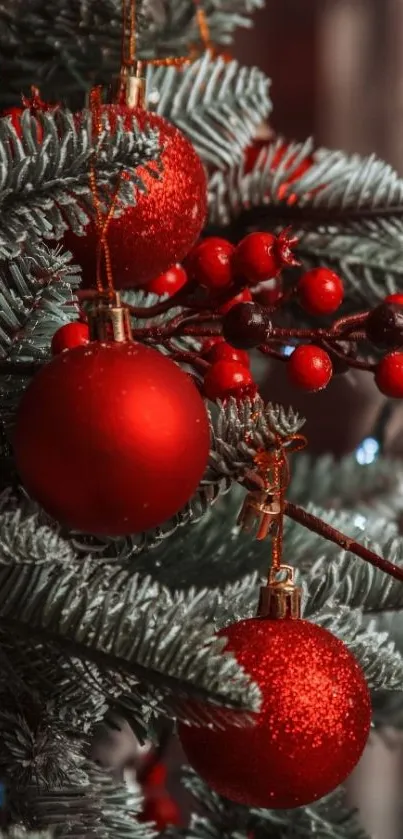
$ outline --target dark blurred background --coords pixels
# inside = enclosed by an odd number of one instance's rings
[[[265,9],[256,13],[253,33],[245,30],[238,35],[235,54],[243,63],[259,65],[272,79],[272,95],[274,103],[273,124],[275,129],[293,139],[301,139],[313,134],[319,144],[367,154],[374,152],[403,172],[403,145],[401,141],[403,116],[403,0],[266,0]]]

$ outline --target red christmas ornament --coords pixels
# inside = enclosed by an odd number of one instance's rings
[[[327,352],[314,345],[299,345],[290,356],[287,362],[287,370],[288,376],[292,384],[299,388],[309,391],[315,392],[324,389],[329,383],[332,377],[332,363],[330,357]]]
[[[143,168],[137,170],[147,189],[146,194],[137,190],[135,206],[126,208],[120,215],[111,219],[108,229],[108,241],[115,287],[118,289],[143,286],[184,258],[199,235],[205,221],[207,204],[207,189],[204,168],[192,145],[180,131],[160,116],[141,109],[131,109],[123,105],[111,105],[104,108],[110,122],[111,132],[115,130],[118,117],[124,118],[125,127],[130,130],[134,116],[140,129],[149,127],[158,131],[160,144],[163,150],[161,157],[163,171],[158,180]],[[65,236],[66,247],[73,252],[74,260],[82,267],[84,286],[93,286],[96,273],[96,257],[97,235],[94,224],[90,223],[86,228],[84,236],[79,237],[68,231]],[[151,162],[147,169],[154,168]]]
[[[238,362],[222,360],[212,364],[204,378],[203,388],[205,396],[212,401],[226,399],[232,396],[241,398],[245,396],[254,395],[257,391],[251,374],[247,367]]]
[[[339,308],[343,300],[344,294],[344,285],[339,276],[328,268],[322,267],[305,272],[298,281],[297,288],[300,305],[309,314],[318,316],[331,314]]]
[[[21,117],[25,110],[29,110],[32,116],[36,117],[39,113],[54,112],[61,106],[44,102],[41,98],[40,93],[38,88],[31,86],[31,97],[22,96],[21,100],[22,104],[20,107],[13,107],[2,112],[1,116],[9,118],[18,137],[22,137]],[[38,139],[41,140],[43,135],[42,126],[38,123],[37,127]]]
[[[51,350],[53,355],[57,355],[65,350],[89,343],[90,337],[89,328],[87,324],[82,322],[72,322],[60,327],[53,336],[51,344]]]
[[[167,795],[151,799],[146,802],[142,813],[139,819],[142,822],[148,822],[155,823],[157,829],[161,832],[166,829],[169,825],[179,825],[181,822],[181,817],[179,807],[173,799]]]
[[[235,802],[252,807],[287,809],[306,805],[326,795],[345,780],[358,762],[368,738],[371,718],[370,696],[364,676],[356,660],[343,643],[320,626],[298,619],[256,619],[237,622],[218,633],[228,639],[226,649],[234,654],[238,662],[259,686],[262,696],[262,705],[254,727],[241,728],[229,725],[225,730],[179,726],[180,739],[190,764],[217,793]]]
[[[221,342],[214,344],[205,355],[205,358],[213,364],[219,361],[224,361],[237,362],[247,368],[250,368],[250,358],[248,352],[234,347],[222,340]]]
[[[153,349],[134,343],[94,343],[65,352],[55,357],[37,373],[23,396],[18,409],[13,443],[18,472],[27,490],[51,516],[70,528],[96,535],[122,536],[156,527],[178,512],[194,493],[205,470],[209,451],[209,425],[204,403],[190,377],[168,358]]]
[[[375,381],[380,391],[385,395],[392,398],[403,398],[403,352],[392,352],[383,357],[378,363],[375,375]]]
[[[187,282],[187,273],[181,265],[178,264],[173,266],[163,273],[149,282],[146,287],[147,292],[152,293],[158,296],[168,295],[170,297],[177,293]]]
[[[396,293],[389,295],[385,298],[384,302],[387,303],[391,303],[397,305],[403,306],[403,294],[401,293]]]
[[[255,286],[269,279],[276,277],[284,267],[299,265],[292,252],[292,247],[297,243],[297,239],[290,237],[288,230],[284,230],[277,236],[271,233],[252,233],[242,239],[236,248],[233,259],[233,269],[238,279],[251,286]]]
[[[248,302],[252,302],[253,298],[251,292],[247,289],[243,289],[240,293],[236,295],[224,304],[219,307],[219,313],[223,315],[227,314],[233,307],[240,303]]]
[[[202,287],[214,292],[227,288],[233,284],[233,274],[231,264],[232,257],[236,248],[227,240],[216,237],[210,237],[198,244],[190,253],[186,261],[186,265],[190,278]]]

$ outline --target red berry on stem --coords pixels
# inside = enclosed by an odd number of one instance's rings
[[[166,795],[147,801],[140,817],[140,821],[145,822],[154,822],[157,828],[161,833],[169,825],[179,825],[181,820],[179,807],[173,799]]]
[[[244,395],[249,395],[255,391],[255,387],[251,373],[245,366],[238,362],[226,361],[219,361],[211,365],[204,379],[204,392],[206,397],[213,401],[218,399],[222,400],[232,396],[241,397]]]
[[[392,398],[403,398],[403,352],[393,352],[383,357],[377,365],[375,376],[376,383],[380,391],[385,395]]]
[[[51,344],[51,350],[53,355],[57,355],[65,350],[89,343],[90,337],[89,328],[87,324],[82,322],[72,322],[61,327],[54,333]]]
[[[250,360],[248,352],[234,347],[224,341],[214,345],[204,357],[213,364],[214,363],[220,361],[228,361],[237,362],[248,368],[250,367]]]
[[[297,239],[291,236],[289,230],[284,230],[277,236],[271,233],[252,233],[241,240],[235,251],[233,259],[233,266],[236,277],[252,286],[256,285],[269,279],[276,277],[284,267],[298,265],[291,248],[297,243]]]
[[[146,289],[147,293],[152,293],[159,296],[167,295],[170,297],[177,293],[187,282],[187,273],[181,265],[177,264],[169,269],[152,280],[147,284]]]
[[[403,306],[403,294],[401,293],[396,293],[389,295],[385,298],[384,302],[386,303],[390,303],[398,305]]]
[[[202,344],[202,351],[203,357],[206,357],[211,348],[224,341],[224,338],[220,335],[212,337],[203,339]]]
[[[272,324],[268,317],[266,310],[258,304],[253,303],[241,303],[233,307],[225,316],[222,323],[224,338],[234,347],[241,349],[251,349],[265,343],[272,332]]]
[[[289,358],[287,364],[287,370],[289,378],[292,384],[307,391],[319,391],[325,388],[329,383],[332,377],[332,364],[328,353],[323,350],[319,347],[314,345],[301,345],[297,347]]]
[[[219,291],[232,285],[233,281],[233,275],[231,265],[231,261],[236,247],[226,240],[216,237],[212,237],[206,239],[197,245],[189,254],[186,264],[191,279],[199,285],[212,291]]]
[[[340,306],[343,300],[344,294],[344,285],[339,276],[328,268],[322,267],[308,271],[301,276],[298,283],[297,288],[300,304],[305,311],[313,315],[327,315],[336,311]]]
[[[235,306],[239,303],[245,303],[253,301],[252,295],[249,289],[244,289],[238,294],[233,297],[223,305],[219,307],[219,313],[223,315],[227,313]]]

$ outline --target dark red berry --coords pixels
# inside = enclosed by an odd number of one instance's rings
[[[403,306],[403,294],[401,293],[393,293],[395,294],[388,295],[383,302],[395,304],[399,306]]]
[[[329,383],[332,377],[332,363],[329,354],[319,347],[314,345],[299,345],[288,359],[287,366],[288,376],[292,384],[299,388],[309,391],[314,392],[324,389]]]
[[[204,379],[204,392],[206,397],[213,401],[218,399],[223,400],[232,396],[239,397],[237,396],[249,395],[255,392],[255,388],[252,376],[250,372],[245,366],[238,362],[226,361],[219,361],[211,365]]]
[[[159,797],[146,801],[143,811],[139,819],[142,822],[149,822],[154,823],[160,833],[170,825],[179,825],[181,821],[180,811],[178,806],[174,800],[165,794],[164,796]]]
[[[235,348],[224,341],[214,345],[204,357],[213,364],[214,363],[220,361],[230,361],[237,362],[248,368],[250,367],[250,361],[249,354],[243,350]]]
[[[220,314],[225,314],[230,311],[230,309],[237,305],[238,303],[247,302],[252,302],[253,298],[251,293],[248,289],[244,289],[238,294],[233,297],[228,301],[224,304],[220,306],[218,310]]]
[[[148,293],[152,293],[158,296],[168,295],[170,297],[177,293],[187,282],[187,276],[186,272],[182,266],[178,264],[173,266],[165,272],[161,274],[148,283],[145,289]]]
[[[65,350],[80,346],[88,343],[90,339],[89,328],[87,324],[82,322],[72,322],[61,327],[54,333],[51,344],[51,350],[53,355],[59,354]]]
[[[393,352],[385,356],[378,363],[375,375],[375,381],[380,391],[385,395],[392,398],[403,398],[403,352]]]
[[[222,324],[224,337],[231,346],[241,349],[251,349],[265,343],[272,332],[272,325],[264,308],[258,304],[254,303],[240,303],[235,306],[224,316]]]
[[[308,271],[301,276],[297,285],[298,296],[301,307],[310,314],[318,316],[331,314],[339,308],[343,300],[344,294],[344,284],[338,275],[327,268],[322,267]]]
[[[284,230],[277,236],[271,233],[252,233],[242,239],[236,248],[233,258],[233,268],[237,279],[251,286],[255,286],[269,279],[276,277],[284,267],[298,265],[291,248],[297,243],[297,239],[289,236],[289,230]]]
[[[194,281],[200,286],[215,292],[225,289],[232,285],[233,281],[233,274],[231,264],[232,257],[235,250],[234,246],[226,240],[216,237],[212,237],[206,239],[197,245],[190,253],[186,261],[186,266],[189,273],[190,279]]]
[[[394,303],[381,303],[369,313],[365,323],[365,330],[368,340],[375,346],[381,348],[391,348],[403,346],[403,307]]]

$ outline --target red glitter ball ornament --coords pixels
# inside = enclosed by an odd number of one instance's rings
[[[155,350],[136,343],[93,343],[58,354],[37,373],[25,392],[18,408],[13,443],[18,473],[27,491],[54,518],[70,528],[96,535],[122,536],[156,527],[178,512],[194,493],[204,473],[209,453],[209,425],[205,405],[190,377],[168,358]]]
[[[213,401],[218,399],[223,400],[232,396],[239,397],[255,394],[256,388],[251,374],[248,368],[240,362],[221,360],[211,365],[204,378],[203,387],[204,393],[207,398]]]
[[[287,809],[306,805],[328,794],[347,778],[360,758],[369,734],[371,718],[370,696],[364,676],[356,660],[343,643],[322,627],[303,620],[289,619],[266,620],[256,618],[235,623],[218,634],[228,638],[226,650],[232,652],[241,666],[260,687],[262,704],[254,727],[241,728],[228,726],[225,730],[179,726],[179,735],[188,760],[197,773],[219,794],[235,802],[252,807]]]
[[[51,344],[51,350],[53,355],[57,355],[65,350],[73,348],[77,346],[88,344],[90,339],[89,326],[83,322],[71,322],[73,323],[66,324],[58,329],[53,336]]]
[[[176,263],[181,262],[199,236],[205,222],[207,206],[207,188],[204,167],[188,139],[175,127],[160,116],[141,109],[131,109],[124,105],[110,105],[103,108],[110,121],[111,131],[115,130],[118,117],[124,118],[126,129],[130,130],[134,116],[140,129],[148,127],[158,131],[160,145],[163,150],[161,156],[163,170],[158,180],[140,166],[137,172],[147,189],[146,193],[137,190],[135,206],[125,208],[121,214],[112,218],[109,224],[107,239],[109,245],[114,284],[117,289],[143,286]],[[85,236],[79,237],[69,231],[65,234],[65,243],[82,269],[84,286],[93,286],[96,274],[96,257],[97,235],[93,222],[85,228]],[[150,163],[147,167],[158,171],[156,164]]]
[[[287,371],[290,382],[297,387],[307,391],[315,392],[324,389],[329,383],[332,377],[333,370],[331,359],[327,352],[316,346],[307,344],[298,346],[289,357],[287,363]]]
[[[168,269],[168,270],[152,280],[147,284],[146,289],[148,293],[152,293],[158,296],[168,295],[170,297],[177,293],[187,282],[188,278],[186,272],[182,266],[178,264]]]
[[[384,356],[378,363],[375,375],[375,381],[380,391],[385,395],[391,398],[403,398],[403,352],[393,352]]]
[[[344,285],[341,279],[336,273],[325,267],[320,267],[306,272],[301,276],[298,282],[297,287],[300,305],[307,312],[312,315],[318,316],[331,314],[339,308],[343,300],[344,294]]]

